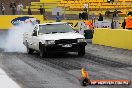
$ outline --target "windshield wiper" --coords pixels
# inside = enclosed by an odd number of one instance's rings
[[[67,33],[65,32],[59,32],[62,33]]]
[[[51,34],[49,33],[44,33],[47,34]]]
[[[58,33],[56,32],[51,32],[54,33]]]

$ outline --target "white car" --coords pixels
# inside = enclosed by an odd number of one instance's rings
[[[85,37],[84,36],[80,34],[75,32],[69,24],[64,22],[54,22],[56,23],[51,23],[37,24],[35,25],[32,32],[28,33],[24,33],[23,36],[23,42],[24,44],[27,48],[27,52],[30,54],[34,52],[34,51],[38,51],[39,52],[41,57],[45,57],[48,53],[53,52],[78,52],[79,57],[80,56],[84,56],[85,54],[85,47],[87,44],[85,40]]]

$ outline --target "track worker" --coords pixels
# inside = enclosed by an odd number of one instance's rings
[[[61,18],[59,12],[57,12],[56,18],[56,22],[61,22]]]
[[[125,17],[123,24],[122,22],[123,29],[127,29],[132,30],[132,16],[127,16],[129,17]]]
[[[84,36],[84,30],[86,30],[86,26],[83,21],[79,21],[78,24],[78,28],[79,28],[78,32],[82,35]]]
[[[93,25],[91,21],[84,21],[85,24],[89,30],[93,30]]]

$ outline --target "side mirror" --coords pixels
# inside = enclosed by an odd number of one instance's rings
[[[32,36],[37,36],[37,31],[35,30],[33,30],[33,32]]]

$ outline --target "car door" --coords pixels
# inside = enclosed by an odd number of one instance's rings
[[[37,46],[39,42],[38,36],[38,32],[39,28],[37,24],[34,28],[33,32],[34,30],[34,33],[32,35],[32,42],[31,40],[32,44],[32,49],[33,49],[37,50]]]

